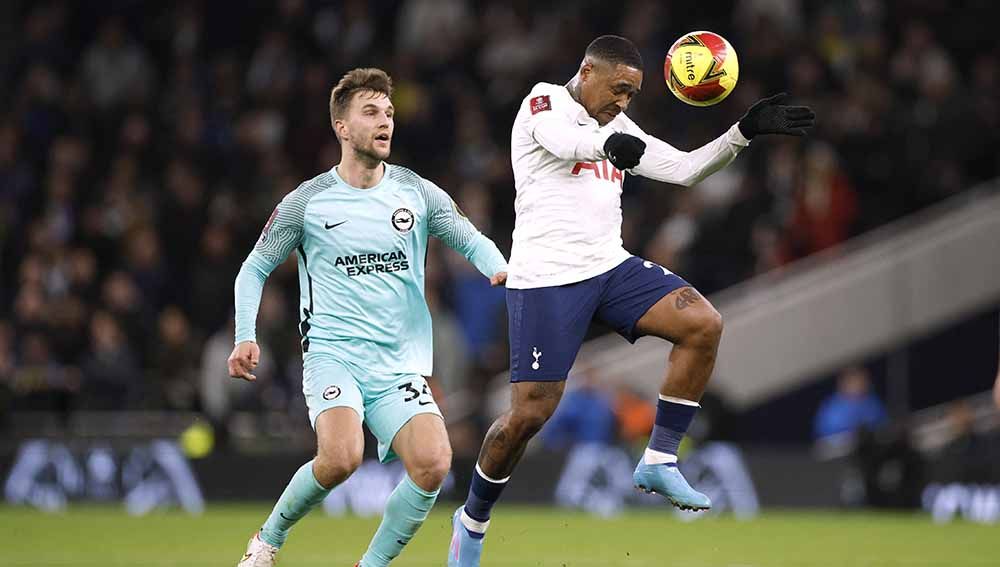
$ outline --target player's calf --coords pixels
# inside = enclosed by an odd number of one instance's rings
[[[561,398],[565,385],[565,381],[551,382],[518,382],[513,384],[511,409],[495,421],[486,435],[478,461],[483,473],[493,478],[503,478],[509,476],[522,455],[527,444],[541,429],[555,411]]]
[[[536,404],[530,406],[513,408],[498,421],[496,431],[494,435],[487,434],[487,440],[492,442],[491,445],[510,452],[501,460],[497,459],[497,465],[501,462],[512,467],[518,459],[514,458],[518,449],[526,445],[542,428],[551,416],[554,409]],[[500,470],[499,473],[507,473],[507,470]],[[495,456],[495,451],[490,451],[491,455]]]

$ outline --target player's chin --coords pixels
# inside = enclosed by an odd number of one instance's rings
[[[384,160],[388,158],[391,152],[391,140],[375,140],[372,144],[370,149],[372,154],[382,160]]]
[[[596,118],[600,126],[604,126],[611,122],[616,118],[618,113],[616,113],[605,111],[601,111],[603,112],[599,112]]]

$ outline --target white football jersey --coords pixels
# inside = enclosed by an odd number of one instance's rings
[[[581,281],[609,271],[631,256],[622,246],[621,230],[622,218],[621,197],[624,174],[607,160],[603,147],[608,137],[617,131],[640,137],[647,145],[639,164],[627,173],[689,187],[730,163],[749,142],[735,125],[719,138],[691,152],[681,151],[644,132],[623,113],[602,128],[572,96],[565,86],[539,82],[522,103],[512,128],[511,155],[516,191],[513,241],[506,287],[518,289],[557,286]]]

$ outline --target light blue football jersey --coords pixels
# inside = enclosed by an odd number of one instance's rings
[[[424,297],[425,259],[429,234],[435,236],[466,257],[487,277],[506,270],[506,261],[493,242],[477,231],[445,191],[405,167],[386,164],[382,180],[373,188],[361,189],[347,185],[334,168],[300,185],[276,206],[256,245],[244,263],[236,280],[236,343],[255,339],[255,320],[265,279],[293,251],[297,252],[300,289],[299,327],[304,356],[321,352],[381,373],[406,373],[431,375],[433,346],[430,314]]]

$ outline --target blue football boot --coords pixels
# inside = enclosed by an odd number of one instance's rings
[[[465,505],[458,507],[453,516],[453,534],[448,555],[448,567],[479,567],[484,540],[484,536],[475,537],[465,526],[461,521],[461,515]]]
[[[647,464],[641,459],[633,475],[633,479],[635,487],[647,493],[655,493],[664,497],[675,506],[683,510],[697,511],[706,510],[711,507],[711,501],[707,496],[693,489],[683,476],[675,464]]]

